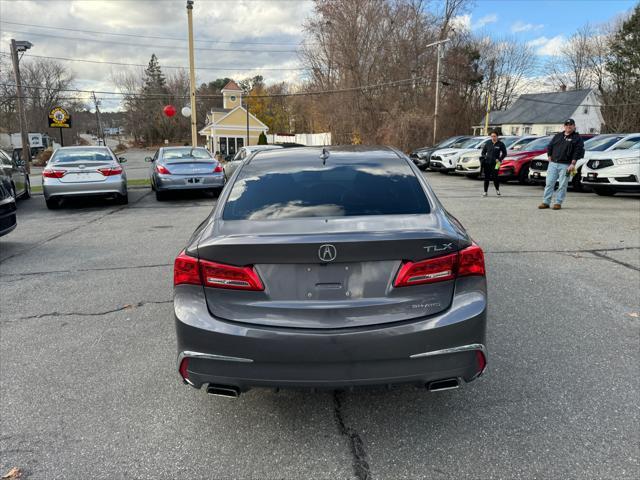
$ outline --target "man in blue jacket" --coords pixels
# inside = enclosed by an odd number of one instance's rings
[[[565,197],[571,173],[575,173],[575,163],[584,156],[584,143],[581,137],[576,130],[575,121],[571,118],[564,121],[564,132],[560,132],[554,136],[547,147],[548,161],[549,161],[543,198],[543,202],[537,207],[540,209],[546,209],[550,208],[556,182],[558,182],[559,186],[556,192],[556,201],[552,208],[555,210],[560,210]]]

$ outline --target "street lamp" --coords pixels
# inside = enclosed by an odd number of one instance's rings
[[[19,63],[18,52],[24,53],[34,45],[28,41],[18,41],[11,39],[10,46],[16,85],[17,101],[19,121],[21,133],[22,149],[22,160],[25,165],[27,173],[30,173],[30,146],[27,131],[26,120],[23,101],[24,101],[20,74],[19,69]]]

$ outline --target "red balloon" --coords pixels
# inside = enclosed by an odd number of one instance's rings
[[[163,112],[167,117],[171,117],[175,115],[177,111],[175,107],[172,105],[168,105],[163,108]]]

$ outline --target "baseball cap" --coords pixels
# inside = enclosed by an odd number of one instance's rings
[[[566,120],[565,119],[564,125],[575,125],[575,123],[574,119],[570,118]]]

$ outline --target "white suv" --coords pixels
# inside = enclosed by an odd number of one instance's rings
[[[618,192],[640,193],[640,143],[636,143],[630,149],[607,152],[602,152],[591,156],[582,169],[582,183],[592,188],[597,195],[613,195]]]

